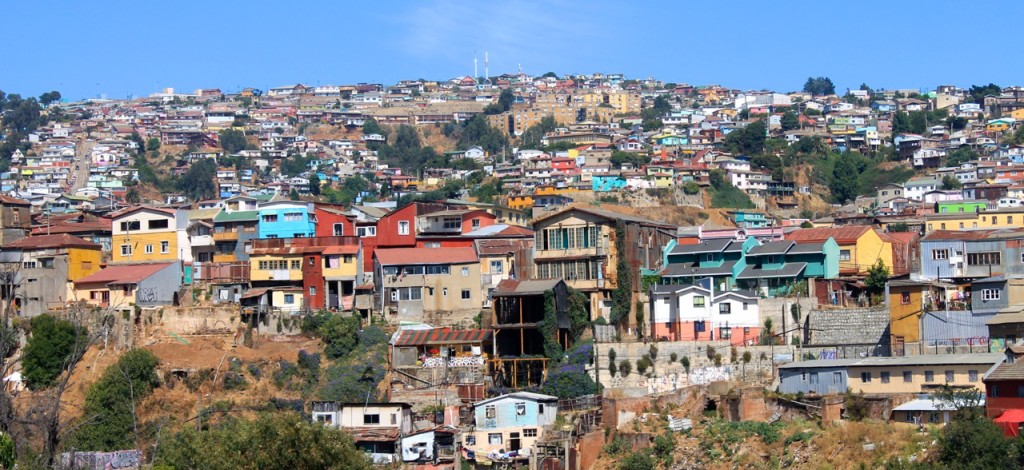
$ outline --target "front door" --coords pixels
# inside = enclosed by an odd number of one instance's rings
[[[521,447],[520,438],[520,434],[515,432],[510,434],[508,443],[509,445],[509,451],[518,451]]]

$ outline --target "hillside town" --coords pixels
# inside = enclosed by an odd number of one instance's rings
[[[943,458],[930,432],[968,420],[982,421],[1015,438],[1024,423],[1024,377],[1017,362],[1024,352],[1024,87],[938,85],[933,89],[836,89],[828,77],[810,77],[800,92],[754,91],[604,73],[531,75],[519,72],[435,80],[183,91],[168,88],[144,97],[67,101],[56,90],[38,98],[0,93],[0,300],[5,321],[0,340],[5,397],[0,402],[0,428],[14,435],[19,456],[31,449],[68,468],[132,468],[166,461],[169,468],[197,468],[180,433],[159,449],[163,429],[210,426],[224,415],[293,408],[308,423],[342,430],[369,465],[426,470],[481,468],[586,469],[819,467],[835,459],[883,466]],[[130,409],[103,401],[100,385],[123,381],[100,367],[121,365],[136,350],[153,360],[144,391],[131,387]],[[44,335],[63,328],[73,337],[44,346],[64,353],[40,359]],[[63,439],[65,426],[78,428],[72,440],[36,441],[44,430]],[[51,424],[24,425],[30,417],[58,413]],[[830,456],[821,442],[844,440]]]

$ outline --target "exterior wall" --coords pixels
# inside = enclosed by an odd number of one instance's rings
[[[993,418],[997,417],[1007,410],[1014,409],[1024,409],[1024,398],[1020,392],[1022,387],[1024,387],[1024,380],[1013,381],[1009,380],[1003,381],[991,381],[985,384],[986,394],[986,413],[989,418]]]
[[[182,276],[182,270],[181,263],[173,263],[167,267],[153,274],[139,283],[135,297],[135,304],[141,307],[149,307],[165,305],[172,305],[181,286]]]
[[[316,205],[315,212],[317,221],[315,232],[315,236],[320,237],[325,237],[338,235],[347,236],[351,236],[356,235],[355,226],[349,218],[343,215],[324,210]],[[337,224],[341,224],[342,230],[342,234],[336,234],[333,227]]]
[[[403,434],[411,432],[411,413],[409,409],[398,406],[376,405],[370,405],[365,407],[345,407],[340,411],[338,425],[343,428],[350,427],[365,428],[370,427],[393,428],[398,427]],[[366,424],[364,418],[367,415],[380,415],[380,424]]]
[[[840,270],[844,271],[847,269],[863,274],[880,259],[884,262],[886,266],[892,269],[893,264],[891,243],[883,241],[874,230],[870,230],[858,239],[851,257],[855,265],[845,261],[840,261]]]
[[[311,204],[296,202],[281,202],[277,203],[270,203],[259,208],[259,238],[279,238],[310,237],[315,236],[316,222],[311,218],[312,208]],[[300,214],[297,221],[285,221],[285,214],[296,214]],[[271,220],[276,215],[276,221]]]
[[[957,267],[958,263],[965,264],[964,249],[964,243],[960,241],[930,240],[922,240],[921,245],[921,277],[929,279],[958,277],[963,269],[963,266]],[[948,256],[944,259],[936,259],[935,254],[937,250],[945,250]]]
[[[100,249],[74,248],[67,248],[68,258],[67,280],[72,282],[99,271],[101,268],[100,264],[102,254]]]
[[[821,395],[846,393],[848,377],[846,369],[842,367],[832,367],[830,368],[813,368],[809,369],[793,368],[780,368],[778,372],[780,379],[779,392],[792,394],[799,393],[815,393]]]
[[[936,387],[946,384],[958,387],[982,387],[981,378],[993,364],[972,364],[958,365],[933,365],[852,367],[848,369],[849,379],[849,389],[854,392],[863,392],[867,394],[920,393],[928,391],[928,387]],[[882,372],[890,373],[889,383],[882,383]],[[862,373],[871,373],[870,383],[862,380]],[[946,381],[946,371],[953,371],[953,381]],[[904,372],[909,372],[912,376],[910,381],[904,381]],[[927,380],[926,372],[930,372],[934,375],[931,380]],[[973,380],[971,380],[971,371],[973,371]]]
[[[188,221],[174,215],[159,211],[143,209],[114,219],[112,225],[112,262],[120,263],[158,262],[180,260],[187,253],[191,259],[191,250],[187,243],[182,244],[182,238],[187,239],[182,225]],[[140,226],[138,230],[122,230],[120,223],[138,221]],[[154,221],[167,221],[167,228],[159,229],[148,229],[149,223]],[[131,246],[131,255],[123,254],[122,246]],[[167,249],[163,250],[162,245],[166,241]],[[151,247],[152,253],[147,253],[147,247]]]
[[[302,268],[303,294],[305,298],[305,305],[312,309],[323,309],[326,305],[326,294],[323,270],[323,266],[320,254],[307,253],[304,257]]]
[[[519,397],[508,397],[475,407],[474,412],[476,426],[474,431],[471,435],[475,437],[475,445],[466,445],[467,439],[463,438],[464,446],[478,453],[484,454],[500,449],[508,449],[511,434],[518,433],[520,441],[520,448],[530,448],[543,434],[543,427],[554,422],[557,411],[557,407],[554,402],[542,403]],[[526,429],[535,429],[537,435],[528,437],[524,435]],[[490,405],[494,407],[493,418],[487,418],[487,409]],[[491,435],[501,435],[500,442],[491,443]],[[517,412],[516,403],[522,404],[521,412]]]
[[[254,282],[261,281],[298,281],[302,279],[303,272],[302,265],[303,258],[301,254],[280,255],[274,254],[268,254],[264,255],[253,255],[250,259],[250,280]],[[262,268],[263,262],[270,262],[275,261],[281,263],[287,263],[288,269],[278,269],[274,270]]]
[[[30,205],[23,205],[2,204],[0,207],[0,245],[12,243],[25,237],[29,232],[31,226]]]
[[[724,340],[722,328],[729,328],[730,343],[736,345],[748,345],[757,339],[760,333],[758,302],[756,298],[747,300],[722,293],[715,299],[711,299],[705,291],[692,290],[681,295],[672,294],[652,293],[651,330],[655,338],[663,337],[673,341],[699,341]],[[694,303],[697,296],[703,297],[704,307],[697,307]],[[704,322],[704,331],[698,332],[695,328],[695,322]],[[730,313],[721,313],[722,304],[730,304]]]
[[[283,312],[296,313],[302,311],[304,307],[303,300],[304,300],[303,291],[296,289],[288,290],[276,290],[272,291],[271,300],[271,306],[275,309],[279,310]],[[290,296],[291,302],[287,302]]]
[[[890,337],[893,342],[893,355],[900,355],[897,350],[897,337],[902,337],[904,343],[912,343],[920,341],[921,319],[923,304],[923,286],[887,286],[887,303],[890,313]],[[909,296],[909,301],[904,304],[903,297],[905,291]]]
[[[387,247],[416,246],[416,228],[417,204],[410,204],[389,214],[388,214],[377,221],[377,246]],[[404,235],[399,233],[400,222],[408,222],[408,229]]]
[[[448,326],[465,325],[481,310],[483,303],[481,288],[480,266],[478,262],[462,264],[451,264],[449,270],[449,274],[431,274],[398,276],[381,274],[383,270],[379,269],[376,275],[381,286],[386,319],[393,324],[402,321],[426,322],[438,326]],[[421,299],[391,301],[391,290],[407,287],[420,287]],[[469,299],[462,299],[462,291],[469,291]],[[410,260],[410,265],[416,264]],[[462,275],[465,267],[466,274]]]

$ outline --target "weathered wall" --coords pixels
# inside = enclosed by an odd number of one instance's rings
[[[220,305],[211,307],[166,307],[142,311],[142,325],[147,335],[163,335],[171,333],[182,335],[207,334],[220,333],[227,334],[234,333],[239,326],[240,314],[240,309],[238,305]]]
[[[695,386],[678,389],[674,391],[652,396],[629,397],[617,396],[613,394],[606,394],[602,401],[602,418],[606,428],[617,429],[631,422],[637,416],[653,406],[664,408],[679,406],[685,407],[684,414],[689,415],[699,413],[703,408],[706,391],[704,387]]]

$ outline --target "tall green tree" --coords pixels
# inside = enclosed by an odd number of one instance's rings
[[[228,153],[236,153],[245,149],[248,145],[245,134],[241,131],[230,129],[227,129],[220,131],[219,136],[220,146]]]
[[[994,83],[990,83],[987,85],[972,85],[968,91],[973,102],[979,104],[984,104],[984,97],[990,95],[997,96],[1001,94],[1002,88]]]
[[[759,154],[763,152],[766,139],[765,121],[761,119],[740,129],[734,130],[727,134],[724,141],[725,145],[731,152],[749,155]]]
[[[875,264],[871,266],[865,279],[865,284],[869,292],[875,294],[879,294],[883,292],[891,274],[890,270],[881,259],[878,259]]]
[[[856,199],[858,192],[858,176],[860,169],[855,162],[853,158],[846,158],[846,156],[840,156],[833,169],[832,180],[830,187],[833,200],[840,203],[844,203]]]
[[[60,92],[56,91],[50,91],[42,94],[39,98],[40,103],[44,106],[48,106],[53,103],[60,101],[62,97]]]
[[[107,367],[99,381],[90,386],[86,394],[82,417],[72,440],[72,447],[84,450],[111,451],[136,448],[141,444],[138,439],[138,431],[141,426],[136,410],[138,405],[160,383],[155,370],[159,360],[154,354],[144,349],[135,349],[126,353],[115,363]]]
[[[793,111],[786,111],[782,116],[780,122],[782,130],[785,131],[796,129],[799,127],[799,117],[797,113]]]
[[[216,166],[212,159],[202,159],[193,163],[187,172],[178,181],[178,188],[185,196],[194,201],[198,201],[207,199],[211,199],[217,195],[217,187],[213,180],[216,175]]]
[[[835,87],[830,78],[822,76],[817,77],[809,77],[805,83],[803,89],[803,91],[816,96],[831,95],[835,94]]]
[[[314,196],[319,196],[321,193],[321,182],[319,177],[315,171],[309,178],[309,193]]]
[[[77,327],[67,320],[59,319],[47,314],[43,314],[33,318],[30,322],[32,333],[25,348],[22,363],[24,377],[29,388],[35,390],[43,389],[52,386],[62,371],[69,367],[69,361],[76,348],[81,348],[88,340],[87,332],[83,328]]]

